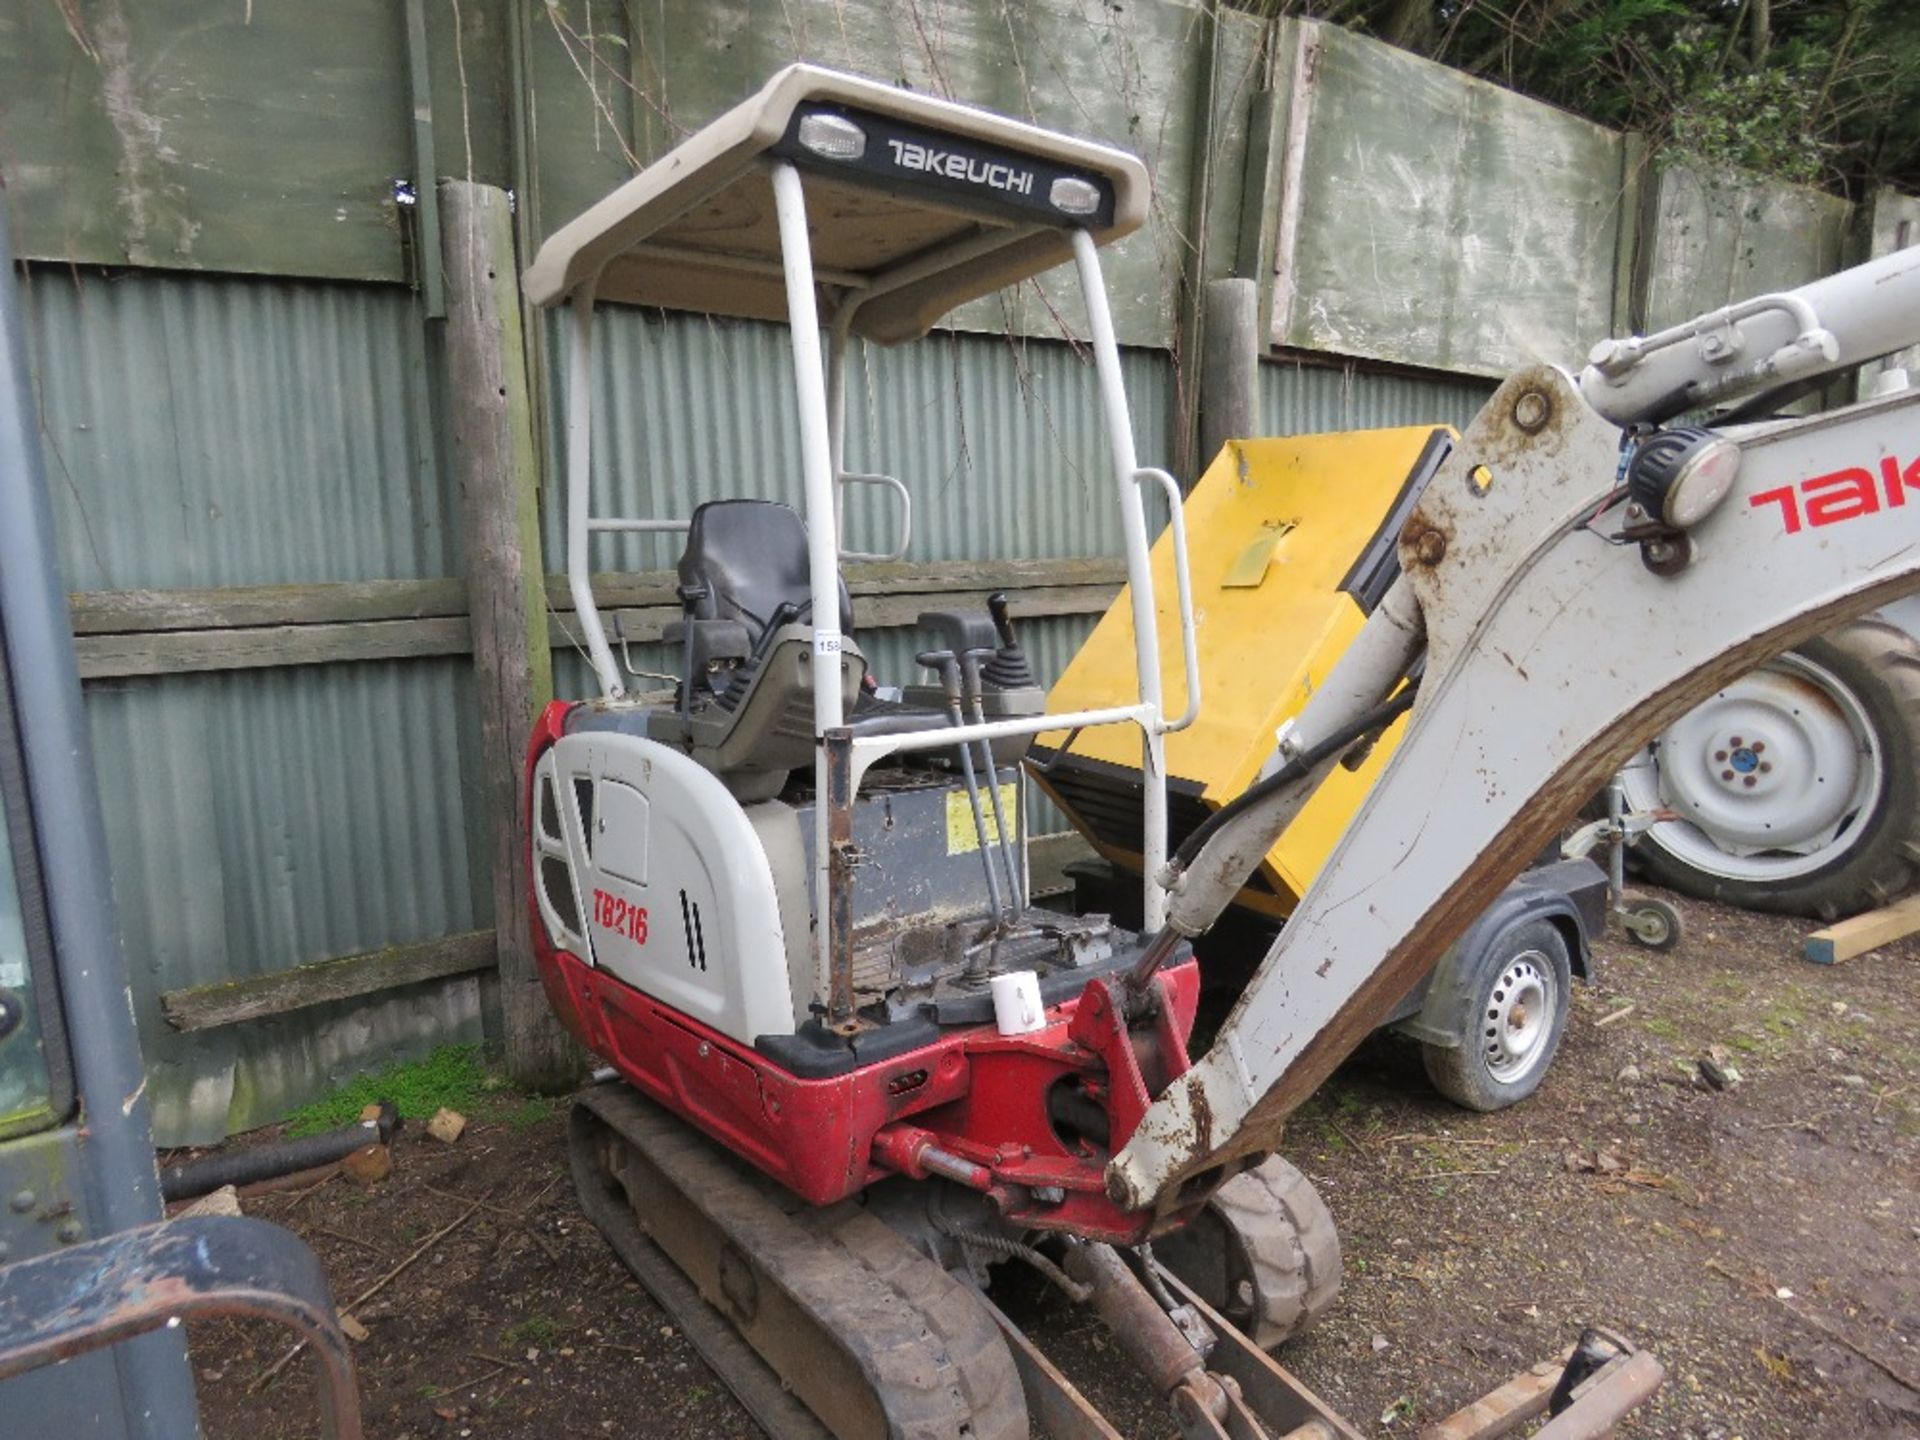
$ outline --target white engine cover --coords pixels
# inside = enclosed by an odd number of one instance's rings
[[[718,779],[686,755],[653,741],[622,733],[590,731],[561,737],[536,768],[536,850],[547,853],[564,848],[584,936],[573,930],[548,892],[550,871],[536,867],[535,890],[543,918],[557,942],[641,992],[743,1043],[794,1030],[787,948],[769,859],[746,812]],[[551,835],[538,796],[551,778],[563,835]]]

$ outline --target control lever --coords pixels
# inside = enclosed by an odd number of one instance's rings
[[[1019,867],[1016,862],[1001,800],[997,766],[994,760],[991,741],[984,739],[979,742],[986,763],[988,792],[997,832],[998,849],[1007,877],[1011,903],[1010,920],[1017,922],[1025,907]],[[996,651],[986,646],[964,652],[960,657],[963,679],[963,694],[970,703],[973,723],[985,724],[984,695],[981,672],[983,660],[995,657]],[[1001,623],[1001,617],[996,617],[996,624]]]
[[[1011,622],[1009,598],[1003,590],[990,595],[985,603],[999,642],[999,649],[988,669],[988,678],[1001,690],[1021,689],[1037,684],[1031,666],[1018,640]]]
[[[1003,902],[997,869],[989,848],[984,817],[970,746],[964,743],[957,746],[964,785],[969,801],[997,928],[1003,925]],[[964,725],[960,665],[952,650],[928,650],[916,656],[917,663],[939,675],[945,697],[950,724],[957,729]],[[968,968],[969,977],[980,978],[971,963]]]
[[[1002,648],[1013,648],[1018,645],[1010,619],[1010,603],[1005,591],[997,591],[987,598],[986,605]]]

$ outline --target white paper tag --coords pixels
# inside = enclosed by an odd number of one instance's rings
[[[816,654],[839,654],[842,648],[842,636],[837,633],[816,632],[814,639],[814,650]]]

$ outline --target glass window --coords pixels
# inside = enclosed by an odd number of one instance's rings
[[[34,969],[29,952],[19,876],[21,857],[15,854],[15,839],[8,815],[14,804],[0,805],[0,1137],[46,1127],[54,1118],[49,1069],[36,1005]],[[16,790],[17,765],[0,764],[0,784],[10,791],[8,801],[21,799]],[[0,731],[0,744],[10,744],[11,736]]]

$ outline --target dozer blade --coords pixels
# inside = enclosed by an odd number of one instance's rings
[[[710,1365],[775,1440],[1025,1440],[1029,1428],[1020,1377],[992,1317],[972,1293],[867,1211],[850,1201],[822,1209],[810,1208],[620,1083],[592,1087],[577,1097],[569,1128],[572,1165],[583,1208],[657,1301],[673,1316]]]

